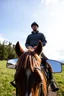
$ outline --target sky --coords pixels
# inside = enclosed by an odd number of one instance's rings
[[[24,49],[25,47],[25,42],[28,35],[29,34],[30,34],[32,30],[31,27],[31,23],[35,21],[36,22],[39,24],[39,28],[38,30],[44,34],[47,40],[47,45],[43,48],[43,52],[45,53],[48,58],[59,60],[60,59],[64,60],[64,0],[0,0],[0,41],[6,40],[12,42],[12,43],[16,43],[18,40]]]

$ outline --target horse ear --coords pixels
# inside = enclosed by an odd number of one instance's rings
[[[24,53],[24,51],[20,45],[19,42],[17,42],[15,48],[16,53],[18,56],[19,58],[20,55]]]
[[[42,43],[43,42],[39,41],[37,46],[34,51],[36,53],[39,55],[42,51]]]

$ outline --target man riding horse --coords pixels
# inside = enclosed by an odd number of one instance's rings
[[[27,39],[26,39],[26,42],[25,45],[27,49],[35,49],[37,45],[39,40],[42,42],[42,46],[45,46],[47,42],[45,37],[44,34],[41,33],[39,33],[38,28],[40,26],[36,22],[34,22],[31,24],[31,27],[33,31],[32,32],[30,35],[28,35]],[[46,60],[47,60],[47,57],[43,53],[41,53],[41,57],[43,58],[41,60],[42,60],[42,66],[44,66],[44,68],[46,72],[46,74],[48,74],[47,77],[49,78],[49,81],[50,81],[50,85],[53,92],[58,91],[59,89],[57,86],[54,80],[53,79],[52,71],[51,70],[49,70],[51,66],[50,65],[47,65]],[[46,69],[49,69],[46,71]],[[47,67],[47,66],[49,66]],[[51,68],[52,69],[52,68]],[[48,71],[48,72],[47,72]]]

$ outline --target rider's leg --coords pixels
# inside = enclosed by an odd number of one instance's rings
[[[50,83],[50,84],[52,91],[58,91],[60,89],[56,86],[58,85],[56,84],[53,78],[52,72],[53,72],[51,67],[49,63],[46,62],[47,58],[43,53],[42,55],[43,55],[45,56],[41,56],[43,57],[42,60],[42,64],[44,67],[47,72],[48,70],[48,76]]]
[[[54,92],[59,90],[59,88],[57,86],[56,82],[54,81],[52,72],[53,72],[51,67],[49,63],[46,62],[46,64],[48,68],[46,69],[48,69],[49,77],[50,85],[53,92],[54,90]]]

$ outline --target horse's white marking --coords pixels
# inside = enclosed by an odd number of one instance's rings
[[[29,77],[31,73],[31,71],[32,70],[28,69],[26,71],[27,79],[27,83],[29,78]],[[28,96],[28,92],[28,90],[25,95],[26,96]],[[30,96],[31,96],[33,95],[29,95]]]
[[[32,94],[31,92],[29,96],[32,96]]]
[[[27,91],[25,96],[28,96],[28,95]],[[33,96],[32,95],[32,93],[30,93],[29,96]]]
[[[28,80],[31,73],[31,70],[27,69],[26,73],[27,77],[27,81]]]
[[[26,92],[25,96],[28,96],[28,92]]]

